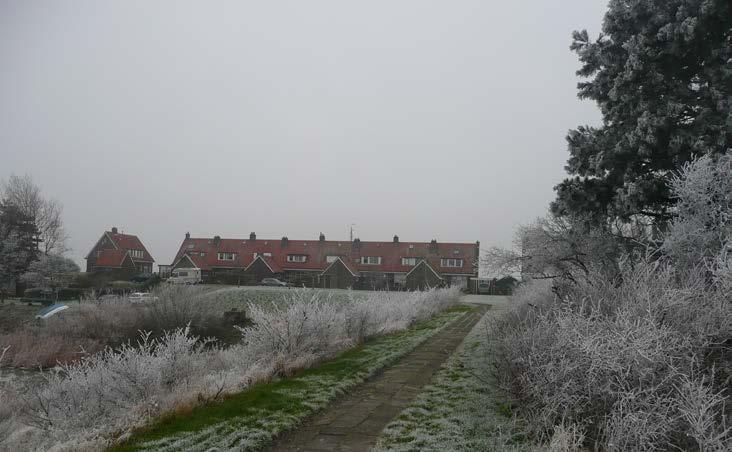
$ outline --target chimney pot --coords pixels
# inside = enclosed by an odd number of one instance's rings
[[[213,241],[214,239],[214,245],[218,247],[220,245],[221,241],[221,237],[217,235],[215,235]]]
[[[251,232],[249,238],[250,236],[250,240],[256,240],[256,236],[255,232]]]
[[[281,245],[283,248],[288,246],[289,241],[288,237],[284,236],[283,236],[281,240]]]
[[[118,232],[118,228],[116,227],[112,227],[111,231],[113,234],[117,234]]]
[[[325,235],[321,232],[319,236],[319,240],[320,242],[324,242],[325,240]]]
[[[190,233],[188,232],[186,232],[185,237],[186,239],[190,239]]]
[[[399,243],[399,239],[398,235],[394,235],[393,239],[393,243]]]

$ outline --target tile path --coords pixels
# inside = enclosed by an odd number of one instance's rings
[[[327,408],[313,416],[297,429],[283,436],[270,447],[269,451],[367,451],[372,447],[383,428],[406,407],[410,404],[468,333],[490,306],[484,303],[487,297],[473,298],[467,295],[461,301],[480,305],[453,323],[379,374],[340,398]],[[504,300],[492,296],[501,305]]]

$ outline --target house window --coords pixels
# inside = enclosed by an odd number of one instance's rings
[[[412,266],[416,265],[417,261],[417,258],[415,257],[404,257],[402,258],[401,259],[401,265],[404,266]]]
[[[98,258],[100,257],[102,252],[101,250],[97,250],[96,253],[96,257]]]
[[[253,254],[253,258],[255,258],[255,259],[260,256],[265,257],[272,257],[272,253],[268,252],[260,253],[256,252],[254,253]]]
[[[441,266],[444,267],[462,267],[463,265],[463,259],[443,258],[441,260]]]
[[[362,256],[361,259],[361,264],[370,265],[380,265],[381,263],[382,258],[377,256]]]
[[[331,263],[335,261],[340,257],[338,256],[328,255],[330,256],[326,256],[326,261],[327,263]]]
[[[307,257],[306,255],[287,255],[287,262],[294,262],[301,263],[306,261]]]
[[[200,252],[199,255],[201,257],[205,257],[206,253],[204,252]]]
[[[129,250],[131,257],[136,258],[142,258],[143,256],[143,251],[141,250]]]
[[[231,261],[235,260],[235,253],[229,252],[219,252],[217,255],[218,260]]]

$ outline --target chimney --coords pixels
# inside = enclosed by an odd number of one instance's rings
[[[360,238],[355,238],[353,241],[353,248],[356,249],[360,249],[360,247],[361,243]]]
[[[117,227],[113,227],[112,226],[111,231],[113,234],[117,234],[118,233],[118,229]]]
[[[286,248],[288,245],[289,241],[288,237],[284,236],[283,236],[281,240],[281,246],[282,248]]]
[[[319,240],[320,242],[324,242],[325,240],[325,235],[321,232],[319,236]]]
[[[430,252],[435,253],[439,252],[438,251],[437,243],[436,239],[432,239],[429,245]]]
[[[253,241],[256,240],[256,236],[255,232],[251,232],[249,238],[249,239]]]
[[[394,244],[398,244],[399,243],[399,239],[398,235],[394,235],[393,238],[393,242]]]
[[[190,233],[188,232],[186,232],[185,237],[186,239],[190,239]]]
[[[215,246],[218,247],[220,245],[221,241],[221,237],[217,235],[215,235],[213,241]]]

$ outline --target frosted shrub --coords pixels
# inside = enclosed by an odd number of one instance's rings
[[[345,321],[344,312],[338,310],[335,304],[321,301],[316,293],[298,290],[294,295],[295,301],[282,310],[268,309],[255,305],[249,305],[248,313],[256,326],[241,329],[245,347],[252,356],[268,356],[273,364],[276,374],[288,375],[292,370],[305,367],[349,345],[349,341],[345,334]]]
[[[569,422],[579,428],[589,444],[598,443],[611,450],[634,450],[701,447],[702,442],[729,443],[729,432],[723,422],[726,407],[720,402],[730,397],[724,390],[729,384],[730,354],[719,349],[729,343],[732,314],[729,293],[705,286],[703,271],[687,273],[683,279],[673,269],[655,264],[646,264],[625,271],[624,280],[606,281],[602,276],[579,283],[561,300],[544,287],[544,302],[536,302],[541,290],[524,290],[516,295],[514,307],[494,324],[491,334],[492,352],[497,354],[497,376],[507,394],[519,401],[517,408],[528,420],[527,424],[538,438],[548,440],[559,425]],[[707,397],[688,397],[690,387]]]
[[[187,408],[245,388],[250,385],[309,366],[334,355],[365,338],[404,329],[433,315],[453,303],[459,294],[458,289],[440,289],[419,293],[373,293],[364,298],[351,296],[348,301],[330,300],[325,293],[311,290],[286,291],[287,302],[267,307],[253,303],[248,306],[248,315],[255,321],[253,326],[242,328],[242,342],[223,349],[192,335],[188,327],[170,331],[156,338],[145,332],[138,341],[85,357],[80,362],[62,366],[60,370],[46,373],[46,384],[17,391],[12,413],[0,407],[0,427],[11,431],[9,435],[0,435],[0,449],[46,450],[52,447],[94,450],[126,436],[130,431],[165,413]]]
[[[152,294],[158,299],[142,303],[134,303],[123,297],[111,301],[82,303],[39,324],[32,324],[5,334],[0,334],[0,347],[10,346],[6,359],[7,363],[16,367],[51,368],[59,364],[66,364],[103,350],[106,346],[117,347],[128,341],[136,342],[140,331],[152,332],[152,337],[162,337],[166,332],[188,326],[192,334],[203,337],[215,336],[219,337],[230,336],[228,329],[233,330],[232,326],[224,324],[221,311],[211,310],[211,304],[204,300],[205,291],[198,288],[175,286],[157,288]]]
[[[508,397],[516,401],[516,408],[527,420],[526,424],[539,441],[565,444],[568,437],[564,425],[572,425],[574,438],[584,438],[585,445],[608,450],[732,450],[730,387],[732,380],[732,164],[732,153],[717,158],[703,157],[685,165],[671,185],[678,207],[659,250],[642,262],[618,259],[612,273],[591,266],[584,275],[556,278],[551,289],[533,284],[517,292],[511,310],[496,320],[490,333],[491,352],[496,354],[496,375]]]
[[[732,249],[732,153],[728,153],[715,159],[707,155],[684,165],[678,176],[672,180],[671,186],[677,201],[677,216],[671,223],[662,248],[663,252],[673,260],[676,266],[683,268],[693,268],[701,263],[714,264],[714,259],[719,257],[721,251],[726,256]]]

